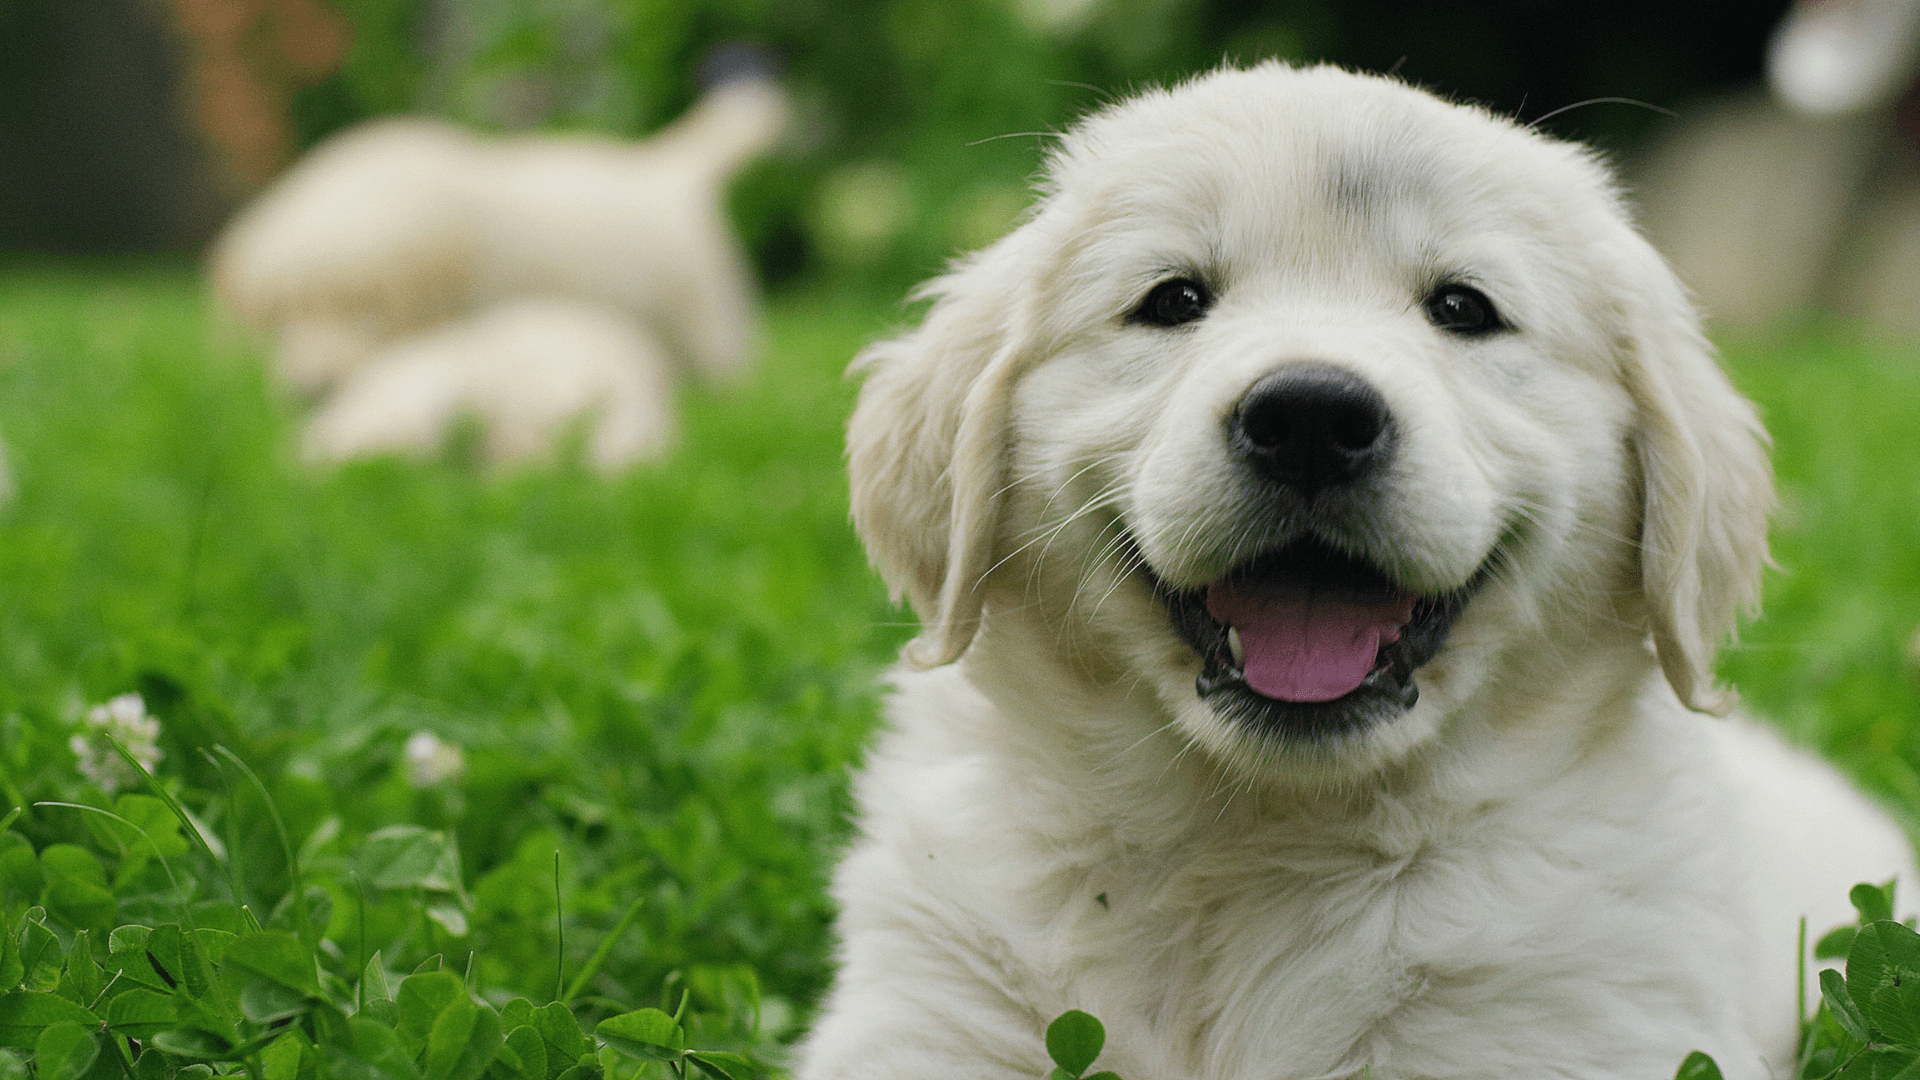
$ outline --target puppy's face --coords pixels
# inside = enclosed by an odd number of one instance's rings
[[[1163,708],[1192,740],[1242,767],[1345,774],[1377,767],[1436,737],[1489,680],[1524,669],[1571,668],[1596,641],[1679,618],[1644,602],[1647,581],[1673,553],[1697,591],[1702,569],[1745,577],[1712,590],[1710,626],[1674,631],[1670,675],[1713,649],[1683,636],[1717,635],[1758,565],[1766,482],[1749,411],[1716,372],[1671,276],[1625,223],[1603,173],[1579,150],[1384,80],[1269,66],[1215,76],[1105,112],[1071,134],[1050,168],[1050,193],[1027,225],[938,286],[942,299],[918,334],[882,347],[853,432],[856,508],[876,553],[956,652],[977,617],[1037,620],[1084,669],[1152,685]],[[904,424],[939,448],[936,501],[911,522],[862,498],[867,427]],[[900,557],[899,529],[938,529],[931,566]],[[1643,558],[1650,533],[1678,513],[1695,541],[1654,536],[1667,550]],[[1719,502],[1692,497],[1717,476],[1739,490]],[[1682,509],[1647,504],[1660,486],[1681,488]],[[1725,546],[1701,566],[1703,529]]]

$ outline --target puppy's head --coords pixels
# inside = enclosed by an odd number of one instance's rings
[[[1434,736],[1473,695],[1529,678],[1569,680],[1588,657],[1629,655],[1649,634],[1675,693],[1695,708],[1720,704],[1710,671],[1716,644],[1756,592],[1771,485],[1756,418],[1718,369],[1679,284],[1629,224],[1606,172],[1580,149],[1385,79],[1271,64],[1221,72],[1110,108],[1071,130],[1049,163],[1042,198],[1026,224],[927,287],[935,304],[918,330],[871,348],[850,438],[854,515],[880,570],[926,624],[908,658],[926,666],[953,661],[994,620],[1038,622],[1082,670],[1147,684],[1190,737],[1229,760],[1374,766]]]

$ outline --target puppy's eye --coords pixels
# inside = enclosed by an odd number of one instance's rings
[[[1204,285],[1192,279],[1175,278],[1156,285],[1129,316],[1129,320],[1164,327],[1172,327],[1193,321],[1203,316],[1213,302],[1213,297]]]
[[[1439,285],[1425,300],[1425,312],[1430,322],[1439,329],[1462,336],[1479,336],[1508,328],[1490,299],[1477,289],[1457,283]]]

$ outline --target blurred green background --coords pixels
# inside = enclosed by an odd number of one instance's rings
[[[1131,87],[1186,76],[1228,58],[1321,60],[1398,73],[1443,92],[1532,119],[1591,98],[1624,97],[1675,110],[1704,94],[1758,80],[1764,40],[1785,4],[1657,3],[1561,4],[1522,0],[1443,5],[1376,0],[638,0],[5,0],[0,3],[0,251],[198,250],[231,206],[291,153],[354,121],[392,112],[426,111],[489,128],[581,128],[638,136],[658,128],[696,97],[701,60],[720,42],[755,42],[777,57],[802,108],[802,129],[788,149],[736,185],[736,217],[767,281],[777,287],[826,276],[902,286],[1001,231],[1020,206],[1045,133]],[[1664,119],[1652,109],[1607,102],[1554,116],[1549,129],[1627,153]],[[206,113],[250,110],[248,116],[209,118],[230,142],[268,140],[262,125],[284,124],[284,143],[237,165],[206,144]]]
[[[1666,110],[1758,79],[1763,44],[1782,4],[1239,2],[1225,0],[0,0],[0,747],[0,812],[29,807],[0,832],[0,930],[38,904],[59,935],[245,905],[284,928],[295,883],[266,805],[207,753],[227,746],[258,772],[311,884],[326,890],[320,967],[348,987],[374,948],[397,973],[441,955],[488,997],[547,996],[609,947],[578,1005],[585,1019],[691,988],[696,1037],[779,1059],[831,975],[827,874],[848,830],[847,772],[878,719],[877,678],[910,632],[911,615],[888,604],[848,525],[840,438],[854,388],[840,374],[858,348],[904,322],[903,290],[1014,220],[1049,132],[1113,96],[1234,58],[1324,59],[1385,71],[1531,119],[1595,98],[1629,97]],[[796,139],[735,184],[732,210],[770,293],[759,365],[736,385],[686,389],[682,444],[660,464],[605,478],[578,466],[491,476],[454,445],[441,458],[312,469],[296,458],[299,408],[271,384],[259,348],[212,315],[196,258],[230,212],[297,153],[354,121],[401,110],[431,112],[492,130],[583,129],[644,136],[695,99],[704,58],[728,41],[754,42],[777,56],[802,112]],[[1867,344],[1848,327],[1796,323],[1782,336],[1725,339],[1730,369],[1775,430],[1783,499],[1765,617],[1722,660],[1756,711],[1840,763],[1914,827],[1920,820],[1920,688],[1910,644],[1920,613],[1920,453],[1911,434],[1920,363],[1911,345]],[[222,867],[186,855],[177,881],[68,802],[150,814],[87,758],[85,717],[132,692],[151,719],[159,782],[227,843]],[[1546,127],[1628,159],[1669,119],[1655,109],[1601,102],[1553,115]],[[399,825],[449,859],[409,878],[370,863],[371,838]],[[614,932],[636,898],[639,923]]]

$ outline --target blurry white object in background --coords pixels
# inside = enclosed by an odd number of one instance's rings
[[[414,733],[405,743],[403,752],[408,768],[409,783],[416,788],[426,788],[457,780],[464,774],[466,762],[464,752],[458,745],[445,742],[431,731],[422,730]]]
[[[1914,77],[1916,56],[1920,53],[1920,3],[1915,0],[1801,0],[1790,9],[1770,40],[1767,57],[1768,80],[1776,95],[1791,108],[1812,116],[1836,115],[1888,106],[1904,92]]]
[[[1762,93],[1745,93],[1693,104],[1638,164],[1635,187],[1648,234],[1717,326],[1758,329],[1809,311],[1825,301],[1825,272],[1844,229],[1853,191],[1860,185],[1881,135],[1876,125],[1864,117],[1810,118],[1787,112]]]
[[[1873,329],[1920,340],[1920,130],[1901,123],[1898,105],[1911,88],[1920,56],[1920,0],[1802,0],[1794,5],[1774,33],[1766,61],[1770,92],[1745,92],[1696,105],[1643,157],[1634,173],[1647,231],[1718,326],[1757,330],[1817,310],[1858,318]]]
[[[452,427],[465,416],[479,423],[483,458],[493,466],[539,461],[576,422],[582,427],[585,460],[605,472],[657,455],[671,444],[674,430],[672,365],[663,348],[629,316],[593,303],[554,298],[528,298],[510,301],[384,346],[375,356],[348,375],[311,420],[306,433],[306,453],[314,460],[335,460],[389,452],[430,454],[440,449]]]
[[[521,297],[571,298],[635,321],[648,334],[650,363],[660,346],[680,374],[718,376],[738,370],[750,349],[757,298],[746,260],[723,211],[725,184],[742,165],[770,150],[782,138],[790,112],[786,93],[760,67],[735,65],[731,78],[712,87],[676,122],[643,143],[585,135],[527,135],[490,141],[437,119],[401,118],[374,121],[344,132],[316,149],[232,223],[212,252],[214,290],[226,308],[273,341],[281,380],[306,395],[322,396],[377,358],[390,364],[401,341]],[[392,370],[375,381],[388,386],[412,385]],[[361,399],[374,392],[364,381],[353,391]]]
[[[87,709],[81,717],[77,732],[69,737],[69,748],[75,756],[77,767],[86,778],[110,794],[122,788],[139,787],[144,778],[112,748],[108,740],[116,742],[145,770],[150,772],[165,755],[157,742],[162,730],[159,720],[148,713],[143,697],[137,693],[125,693]]]

